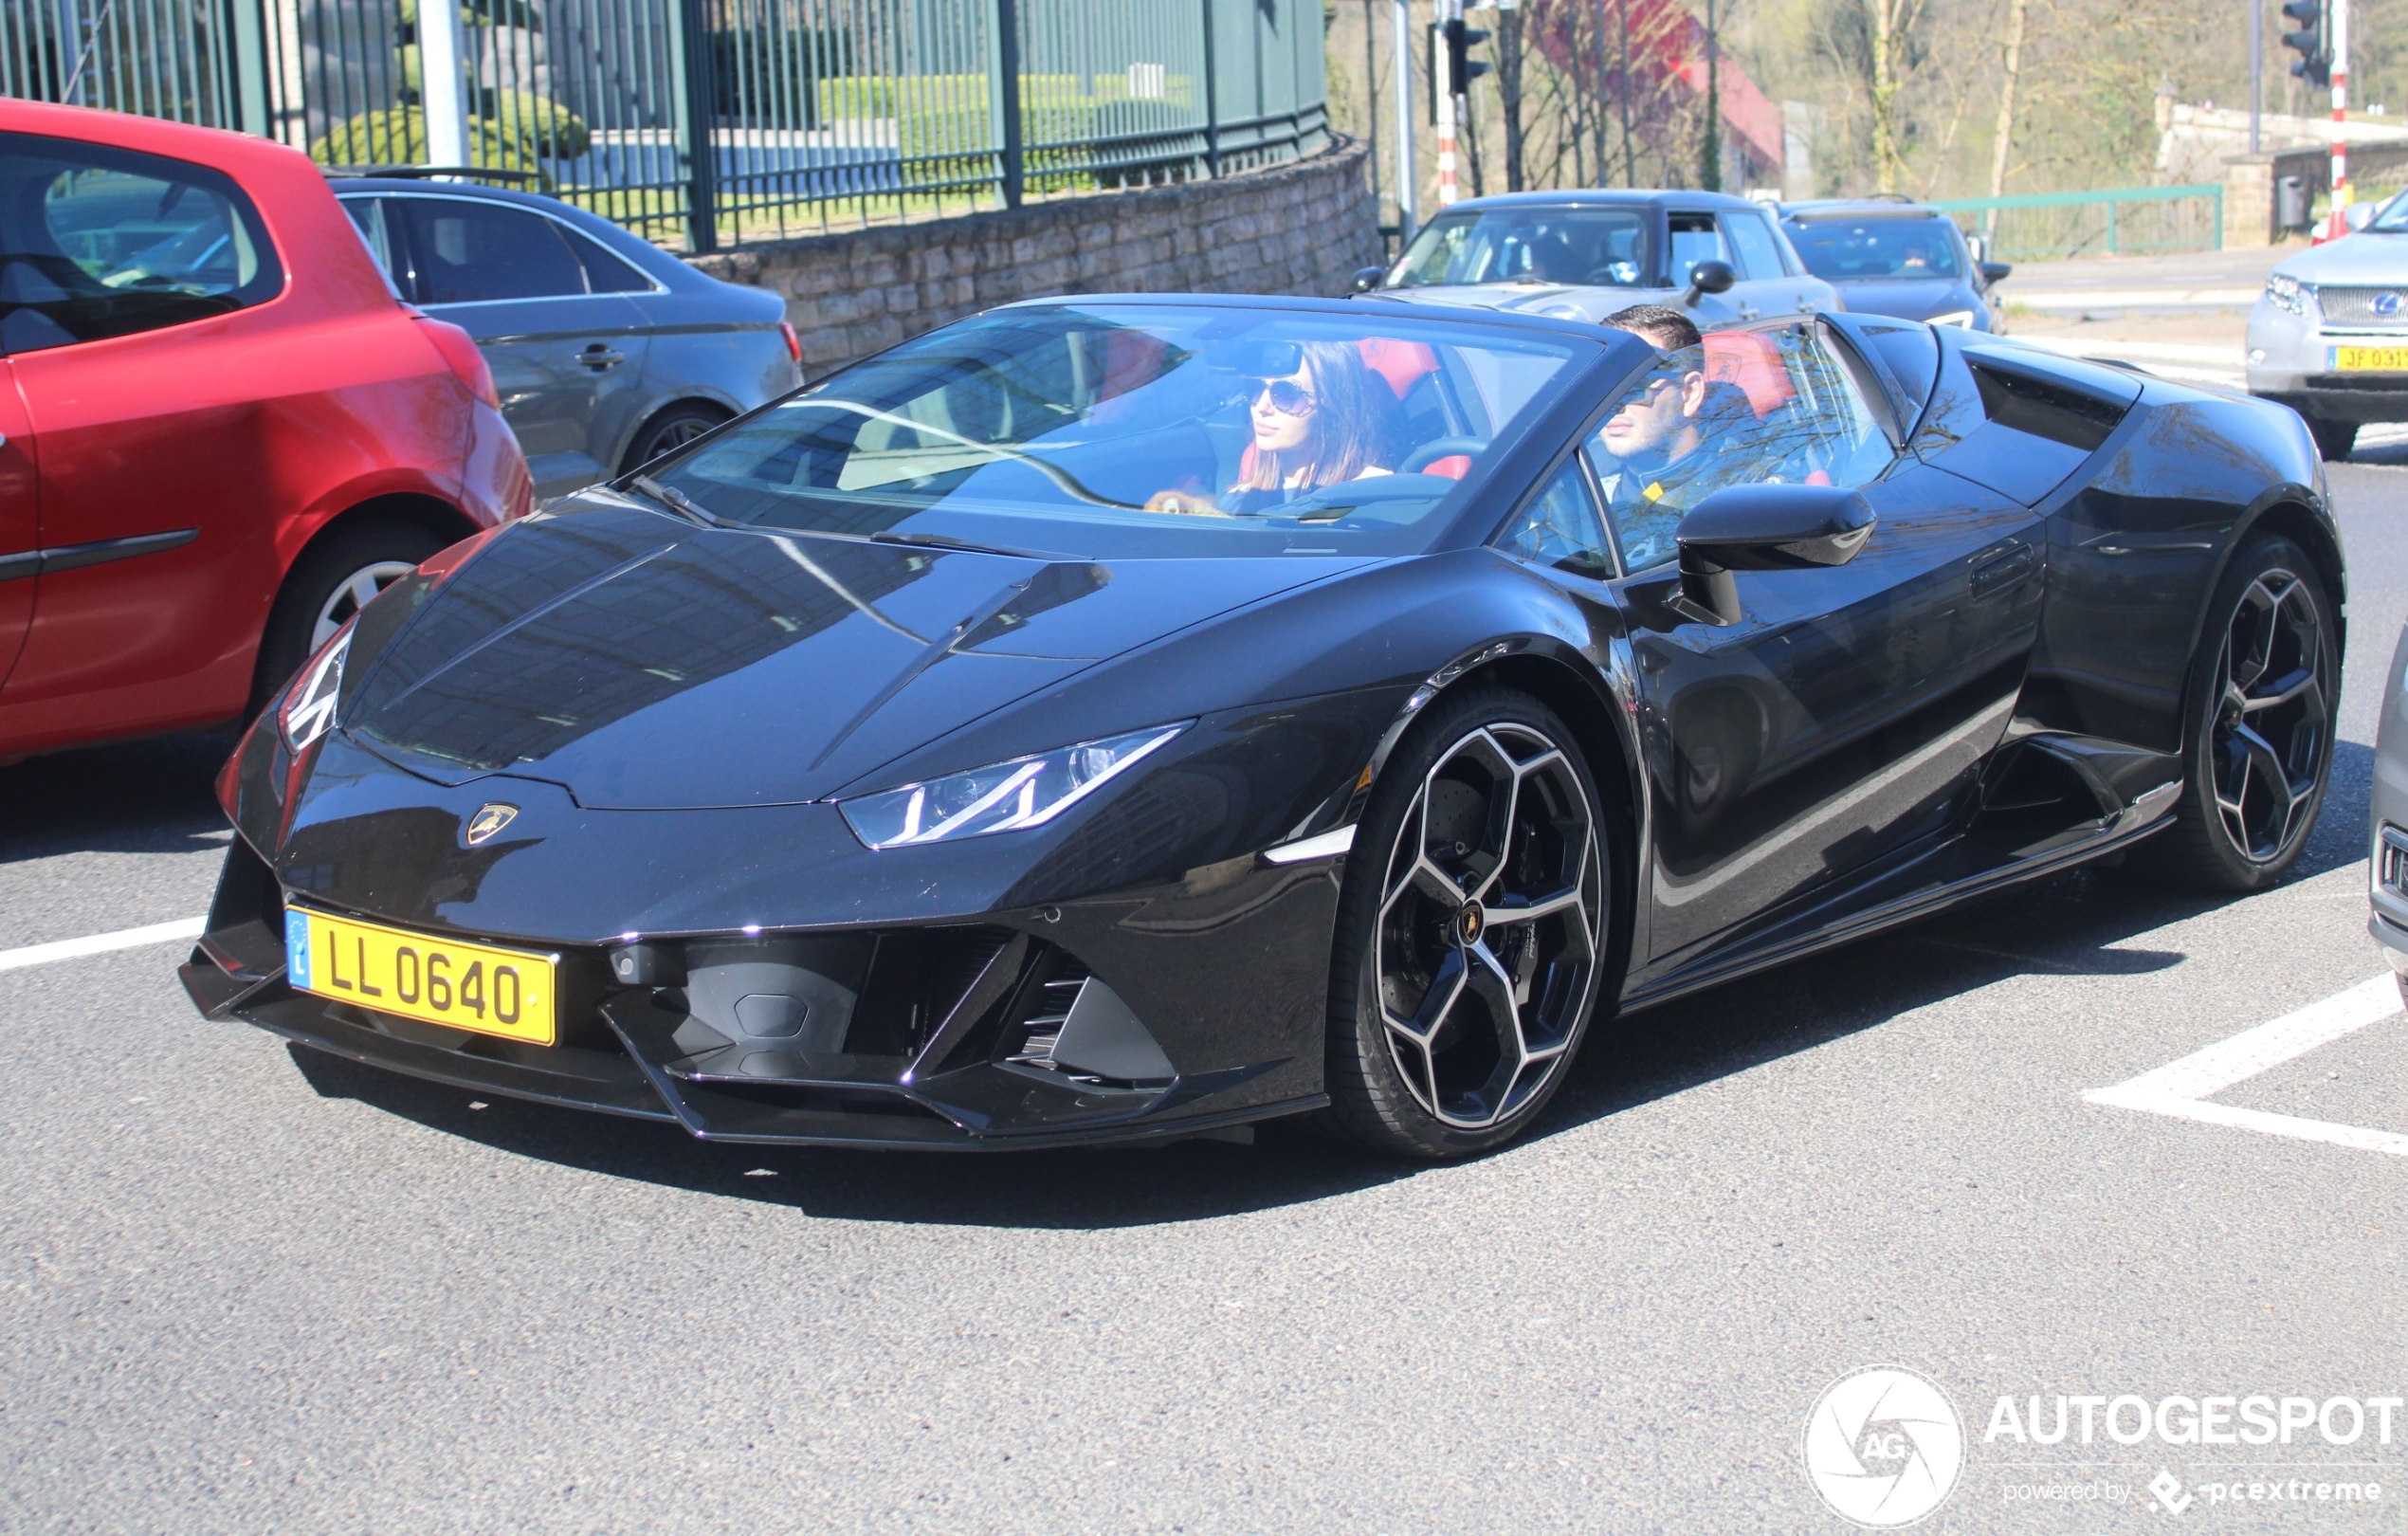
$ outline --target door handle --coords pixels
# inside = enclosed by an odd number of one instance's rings
[[[590,344],[580,356],[579,360],[589,368],[598,372],[619,364],[625,360],[625,354],[597,342]]]
[[[1980,598],[2020,584],[2034,574],[2036,563],[2032,546],[2019,544],[1990,557],[1975,567],[1970,576],[1971,596]]]

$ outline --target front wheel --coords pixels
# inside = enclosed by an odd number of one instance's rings
[[[1499,688],[1475,687],[1438,704],[1391,757],[1359,830],[1343,885],[1333,965],[1327,1065],[1328,1122],[1350,1139],[1378,1150],[1432,1160],[1466,1156],[1503,1144],[1526,1129],[1560,1084],[1595,1005],[1607,944],[1606,837],[1594,778],[1570,730],[1537,699]]]
[[[2339,635],[2325,583],[2303,549],[2285,538],[2255,539],[2238,554],[2216,591],[2186,698],[2183,791],[2172,827],[2145,848],[2161,870],[2188,885],[2227,891],[2253,891],[2273,884],[2297,862],[2321,808],[2332,759],[2333,713],[2339,689]]]

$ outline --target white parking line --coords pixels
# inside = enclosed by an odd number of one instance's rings
[[[2387,973],[2317,1003],[2252,1029],[2118,1085],[2084,1093],[2086,1102],[2408,1158],[2408,1135],[2213,1103],[2212,1095],[2372,1024],[2401,1015],[2401,996],[2395,978]]]
[[[0,951],[0,972],[159,942],[198,939],[204,929],[203,918],[182,920]]]

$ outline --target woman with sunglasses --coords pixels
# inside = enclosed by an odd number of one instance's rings
[[[1146,503],[1148,510],[1211,516],[1262,515],[1318,487],[1393,472],[1382,465],[1389,404],[1385,390],[1365,366],[1359,350],[1350,342],[1310,340],[1295,343],[1296,366],[1291,373],[1252,380],[1250,415],[1253,437],[1236,484],[1219,500],[1192,491],[1169,490],[1158,493]]]

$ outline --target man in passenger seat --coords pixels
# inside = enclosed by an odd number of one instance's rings
[[[1607,455],[1596,462],[1631,570],[1642,569],[1672,554],[1674,530],[1683,515],[1709,489],[1719,488],[1719,476],[1693,487],[1691,483],[1716,464],[1734,428],[1756,421],[1745,393],[1733,385],[1707,380],[1702,336],[1686,315],[1663,305],[1634,305],[1607,318],[1605,325],[1637,334],[1669,355],[1641,382],[1593,440]]]

